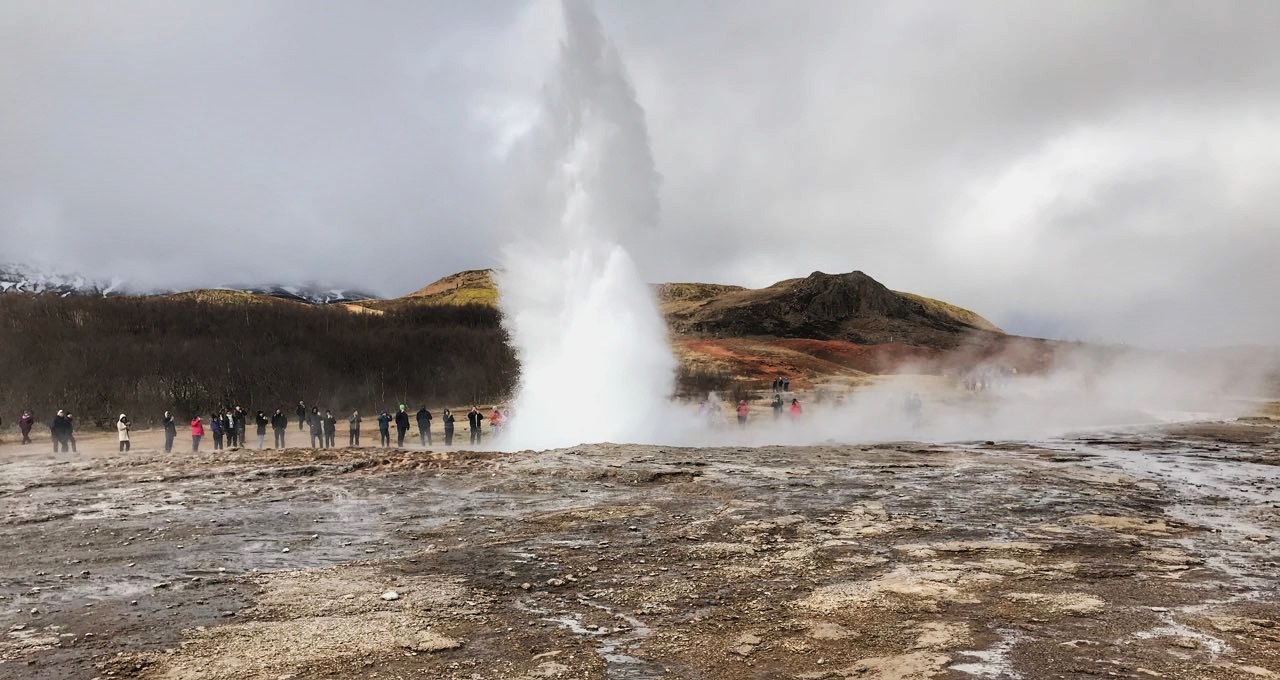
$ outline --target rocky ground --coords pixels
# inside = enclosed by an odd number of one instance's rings
[[[1280,678],[1280,422],[1258,420],[1103,433],[1049,441],[922,445],[683,449],[602,445],[538,454],[401,451],[372,449],[165,455],[147,447],[117,455],[106,440],[75,455],[7,444],[0,453],[0,678],[282,679],[287,678],[776,678],[886,680],[925,678]]]

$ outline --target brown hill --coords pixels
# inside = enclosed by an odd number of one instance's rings
[[[833,275],[816,272],[805,278],[787,280],[759,290],[724,287],[720,290],[701,290],[701,299],[691,302],[686,296],[664,303],[664,310],[672,327],[678,334],[723,337],[763,336],[847,341],[859,344],[879,344],[896,343],[942,349],[956,348],[966,337],[976,333],[1000,333],[999,329],[976,314],[938,301],[893,291],[861,272]]]
[[[496,306],[498,295],[493,269],[463,271],[440,279],[419,290],[404,296],[405,299],[436,304],[481,304]]]

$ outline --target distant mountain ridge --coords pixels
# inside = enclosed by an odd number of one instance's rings
[[[0,263],[0,293],[52,294],[64,297],[74,295],[80,296],[107,297],[127,295],[166,295],[190,292],[182,290],[132,290],[123,279],[114,279],[107,282],[94,280],[87,277],[43,270],[32,266],[14,263]],[[376,295],[355,289],[316,285],[255,284],[218,286],[205,289],[234,291],[311,304],[333,304],[358,302],[379,299]]]

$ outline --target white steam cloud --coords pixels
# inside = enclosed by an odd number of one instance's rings
[[[666,328],[653,296],[620,240],[629,232],[654,226],[658,215],[657,183],[644,117],[621,62],[587,1],[567,0],[563,3],[565,34],[554,75],[547,86],[538,120],[513,150],[513,220],[519,231],[501,252],[502,269],[498,279],[505,322],[523,369],[505,445],[535,449],[599,441],[646,442],[660,429],[670,410],[676,364],[666,340]],[[567,414],[571,428],[560,421]]]

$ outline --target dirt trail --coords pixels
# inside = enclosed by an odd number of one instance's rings
[[[356,450],[161,454],[143,436],[132,454],[115,454],[107,440],[86,439],[81,454],[48,454],[43,447],[0,446],[0,678],[292,679],[297,678],[782,678],[879,680],[941,678],[1280,678],[1280,430],[1271,420],[1096,434],[1052,441],[981,444],[682,449],[602,445],[535,454]]]

